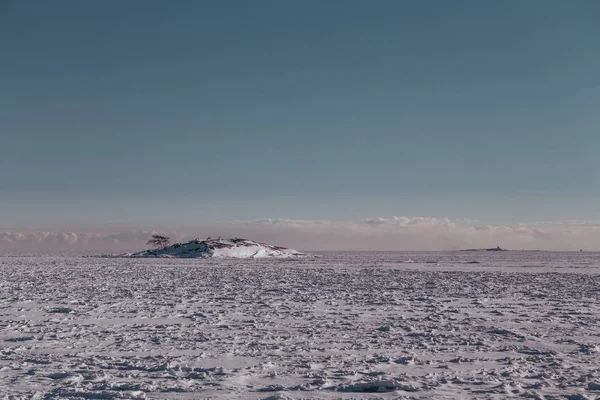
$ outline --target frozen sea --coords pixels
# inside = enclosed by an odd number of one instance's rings
[[[120,259],[69,257],[0,257],[0,399],[451,399],[600,399],[600,253],[514,252],[344,252],[320,254],[320,258],[300,260],[218,260]]]

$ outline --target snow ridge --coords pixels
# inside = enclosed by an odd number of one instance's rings
[[[195,239],[185,243],[177,243],[161,249],[147,250],[135,253],[128,253],[123,256],[135,258],[154,258],[158,257],[165,258],[296,258],[309,256],[307,254],[283,247],[270,245],[240,238],[218,239],[213,239],[209,238],[205,240]]]

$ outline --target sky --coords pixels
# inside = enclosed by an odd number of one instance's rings
[[[217,233],[269,240],[304,249],[447,249],[492,245],[567,250],[583,247],[600,250],[600,111],[600,3],[593,0],[482,1],[478,0],[278,1],[207,1],[107,0],[103,2],[0,0],[0,249],[72,248],[99,250],[140,246],[150,232],[171,232],[181,238]]]

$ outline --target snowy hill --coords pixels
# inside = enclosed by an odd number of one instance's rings
[[[162,249],[148,250],[140,252],[125,254],[126,257],[143,258],[152,258],[156,257],[173,258],[198,258],[202,257],[221,258],[293,258],[304,257],[308,255],[292,249],[255,242],[250,240],[237,238],[229,239],[209,239],[201,241],[196,239],[186,243],[178,243]]]

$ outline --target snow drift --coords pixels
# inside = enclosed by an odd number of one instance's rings
[[[186,243],[178,243],[161,249],[157,249],[125,254],[126,257],[143,258],[153,258],[157,257],[170,258],[198,258],[202,257],[219,258],[291,258],[306,257],[307,254],[283,247],[270,245],[256,242],[246,239],[237,238],[225,239],[210,239],[210,238],[202,241],[195,239]]]

